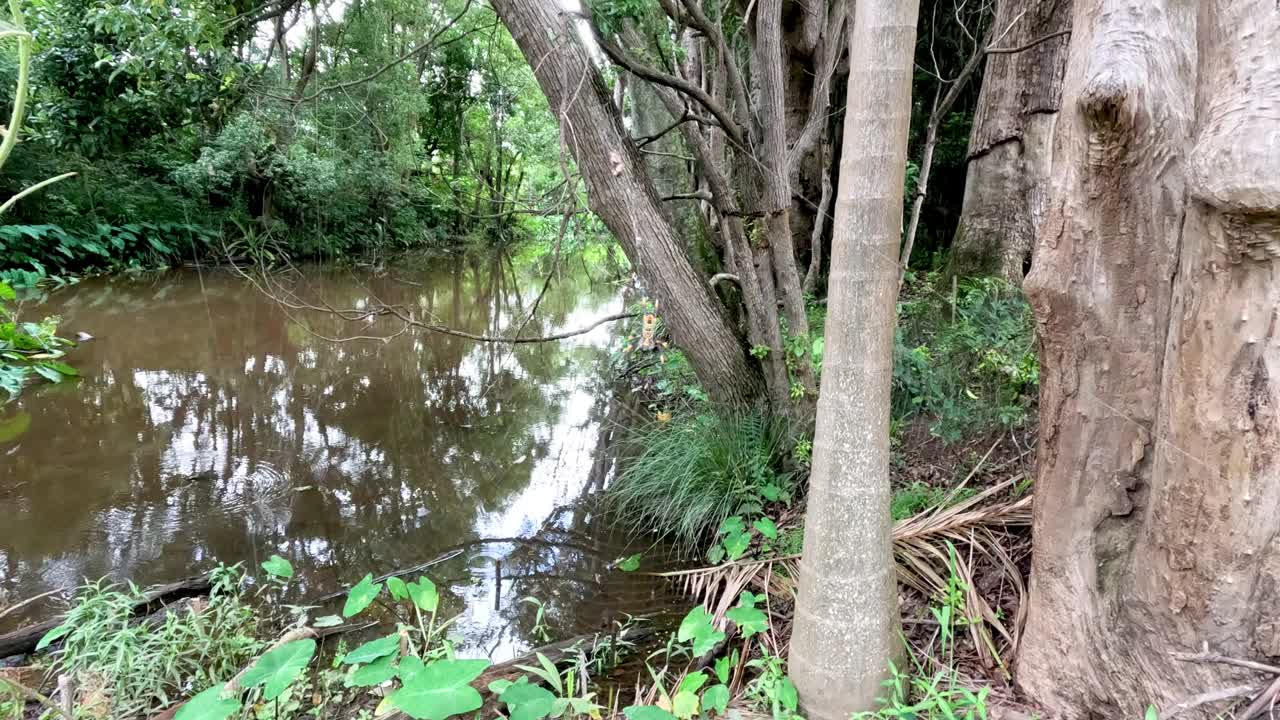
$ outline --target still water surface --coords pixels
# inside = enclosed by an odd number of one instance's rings
[[[343,588],[367,572],[377,574],[427,561],[454,547],[463,552],[429,571],[443,587],[469,654],[505,659],[532,644],[532,606],[517,600],[529,594],[546,600],[551,635],[563,637],[605,624],[616,613],[657,611],[667,603],[650,581],[630,580],[606,568],[626,548],[592,526],[589,497],[602,479],[592,474],[593,456],[608,401],[604,370],[612,332],[608,325],[563,342],[505,346],[422,332],[401,334],[388,342],[332,342],[323,338],[392,334],[399,328],[388,320],[354,323],[312,312],[289,310],[226,270],[88,280],[23,313],[62,315],[64,332],[93,334],[69,359],[84,373],[79,383],[31,388],[0,412],[0,587],[14,599],[104,576],[146,584],[174,580],[219,562],[244,562],[250,569],[275,552],[293,561],[305,597]],[[374,270],[309,268],[285,281],[304,299],[354,309],[380,301],[408,305],[446,325],[481,334],[507,334],[522,323],[543,281],[542,271],[498,256],[427,258]],[[577,270],[551,285],[525,336],[577,328],[623,308],[617,285]],[[533,543],[475,542],[487,538],[534,538]]]

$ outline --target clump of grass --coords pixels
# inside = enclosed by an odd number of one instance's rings
[[[779,470],[790,448],[785,422],[757,413],[706,413],[647,424],[631,431],[627,441],[636,450],[608,494],[612,508],[633,531],[657,531],[695,553],[704,549],[702,540],[728,517],[762,505],[766,501],[784,494],[792,478]]]
[[[243,574],[238,567],[222,567],[212,573],[212,587],[206,607],[193,606],[167,613],[161,623],[137,622],[132,610],[142,597],[138,587],[117,588],[101,580],[84,586],[59,629],[66,628],[62,646],[53,663],[53,672],[70,676],[79,689],[99,688],[110,705],[109,717],[147,717],[152,710],[169,706],[174,699],[188,696],[234,675],[264,646],[256,637],[257,619],[243,592]]]

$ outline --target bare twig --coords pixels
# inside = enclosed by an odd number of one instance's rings
[[[1158,716],[1165,720],[1172,720],[1184,712],[1209,704],[1239,698],[1249,697],[1255,692],[1256,688],[1252,686],[1237,686],[1207,692],[1199,694],[1173,705],[1160,709]],[[1241,718],[1248,718],[1242,714]]]
[[[1173,658],[1180,661],[1189,662],[1223,664],[1249,669],[1273,675],[1280,676],[1280,667],[1245,659],[1241,659],[1210,652],[1206,649],[1199,653],[1188,653],[1176,652],[1171,654]]]
[[[0,610],[0,620],[22,608],[28,605],[55,594],[65,592],[65,588],[56,588],[54,589],[26,599],[8,607]]]
[[[985,49],[985,54],[1013,54],[1025,51],[1056,38],[1066,36],[1071,34],[1072,30],[1068,29],[1053,33],[1039,38],[1022,45],[1014,47],[989,47]]]
[[[1263,711],[1268,711],[1272,718],[1277,701],[1280,696],[1280,677],[1277,677],[1271,684],[1258,695],[1243,713],[1237,716],[1239,720],[1251,720],[1262,715]]]

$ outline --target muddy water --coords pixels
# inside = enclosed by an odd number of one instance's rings
[[[69,359],[84,373],[79,383],[31,388],[19,400],[0,407],[0,587],[13,599],[103,576],[145,584],[170,581],[222,562],[256,567],[272,553],[289,558],[298,572],[298,597],[311,597],[348,586],[368,571],[378,575],[454,552],[456,556],[428,571],[441,585],[469,654],[505,659],[542,638],[533,632],[533,606],[518,599],[530,595],[544,599],[549,636],[563,637],[601,625],[621,612],[646,613],[667,605],[650,581],[606,570],[626,548],[592,524],[593,455],[608,400],[603,371],[612,337],[608,325],[564,342],[506,346],[423,332],[400,333],[386,343],[345,337],[393,335],[400,327],[386,320],[349,322],[329,315],[284,307],[227,271],[192,271],[90,280],[22,310],[27,316],[60,313],[65,332],[93,334]],[[345,309],[398,303],[452,327],[479,334],[506,334],[520,325],[543,282],[542,270],[497,256],[422,259],[375,270],[308,268],[284,281],[302,299]],[[577,328],[623,308],[617,286],[579,270],[550,285],[526,337]]]

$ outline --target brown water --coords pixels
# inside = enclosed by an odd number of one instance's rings
[[[517,599],[530,594],[546,601],[550,636],[563,637],[603,624],[611,614],[659,610],[667,601],[647,582],[607,571],[624,547],[590,526],[593,454],[608,401],[604,369],[613,332],[607,325],[564,342],[506,346],[423,332],[404,333],[385,343],[365,340],[334,342],[319,337],[387,336],[400,328],[389,321],[351,323],[322,313],[288,310],[228,271],[192,271],[92,280],[55,294],[45,305],[23,307],[24,315],[62,314],[64,334],[93,334],[69,359],[84,375],[78,383],[33,388],[0,410],[0,587],[14,599],[104,576],[143,584],[169,581],[224,563],[244,562],[250,570],[276,552],[292,561],[298,573],[299,599],[346,587],[369,571],[375,575],[423,562],[453,547],[463,552],[429,571],[443,589],[468,653],[503,659],[542,639],[532,634],[533,607]],[[363,308],[377,301],[406,305],[447,325],[475,333],[507,334],[520,325],[543,282],[542,271],[498,256],[422,259],[379,270],[309,268],[287,281],[301,298],[343,308]],[[524,336],[577,328],[623,308],[618,286],[578,270],[552,284]],[[534,538],[532,543],[476,542],[493,538]]]

